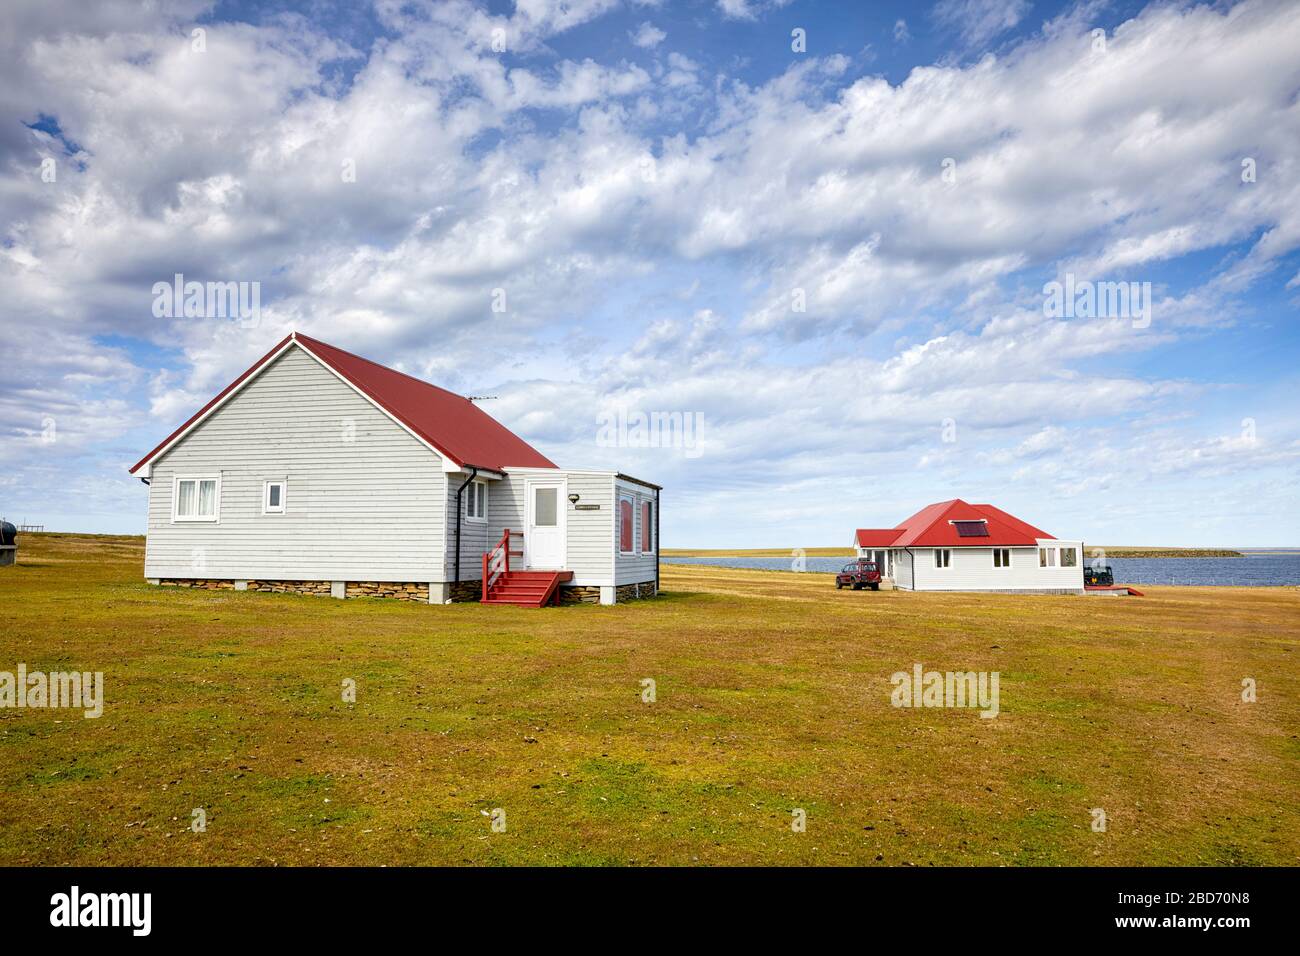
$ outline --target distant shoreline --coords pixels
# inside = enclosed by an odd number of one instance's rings
[[[663,557],[793,557],[795,550],[802,550],[805,557],[855,557],[855,550],[844,547],[817,547],[801,549],[785,548],[743,549],[660,549]],[[1108,557],[1131,558],[1208,558],[1212,557],[1239,558],[1246,557],[1242,552],[1230,549],[1202,548],[1168,548],[1154,547],[1085,545],[1086,554],[1090,559],[1095,551],[1101,551]],[[1287,553],[1279,550],[1275,553]]]

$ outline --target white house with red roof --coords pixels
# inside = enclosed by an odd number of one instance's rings
[[[970,504],[958,499],[931,504],[891,529],[857,529],[853,542],[859,558],[875,559],[885,578],[892,579],[897,588],[922,591],[982,591],[1084,594],[1082,540],[1061,540],[989,504]]]
[[[154,584],[353,596],[387,596],[433,603],[462,600],[529,605],[578,601],[606,603],[657,593],[660,486],[613,471],[561,469],[470,400],[305,335],[291,333],[129,469],[150,486],[145,578]]]

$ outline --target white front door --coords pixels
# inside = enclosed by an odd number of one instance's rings
[[[552,480],[528,481],[527,488],[527,526],[525,530],[525,564],[527,568],[550,569],[558,570],[563,569],[566,561],[564,492],[566,487],[562,481]]]

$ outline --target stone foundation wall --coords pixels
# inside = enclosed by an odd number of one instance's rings
[[[346,598],[373,597],[381,597],[428,603],[429,593],[427,584],[391,582],[346,582]],[[329,594],[329,583],[325,582],[325,593]]]
[[[596,586],[560,586],[559,591],[559,601],[560,605],[593,604],[598,604],[600,600],[600,588]]]
[[[654,580],[619,586],[616,589],[616,604],[641,598],[653,597],[656,593]]]
[[[345,598],[380,597],[425,603],[429,602],[429,585],[419,583],[348,581],[345,586]],[[325,596],[331,596],[331,581],[295,581],[247,580],[247,590],[275,593],[292,593]],[[214,590],[234,590],[236,582],[232,580],[200,579],[162,579],[157,582],[162,586]],[[481,578],[447,584],[447,588],[452,602],[477,602],[481,600],[482,586]],[[563,587],[559,588],[561,604],[600,603],[600,587]],[[623,601],[652,595],[655,584],[651,581],[618,589],[618,600]]]
[[[275,593],[292,593],[322,596],[330,596],[330,581],[308,581],[248,580],[247,585],[247,590]]]
[[[161,579],[158,583],[162,586],[214,590],[234,590],[234,582],[229,580],[191,579]]]
[[[479,602],[482,597],[482,579],[448,583],[449,597],[452,602]]]

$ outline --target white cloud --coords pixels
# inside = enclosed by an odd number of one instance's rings
[[[717,5],[724,18],[740,20],[750,20],[757,19],[760,13],[765,10],[781,8],[789,4],[792,0],[717,0]]]
[[[1031,6],[1030,0],[939,0],[933,11],[934,18],[940,25],[957,31],[969,46],[981,46],[1004,32],[1017,26],[1029,11]]]
[[[718,7],[725,17],[736,19],[752,19],[755,15],[754,9],[750,5],[749,0],[718,0]]]
[[[637,46],[644,49],[653,49],[666,39],[667,33],[647,21],[642,23],[631,35],[632,42]]]

